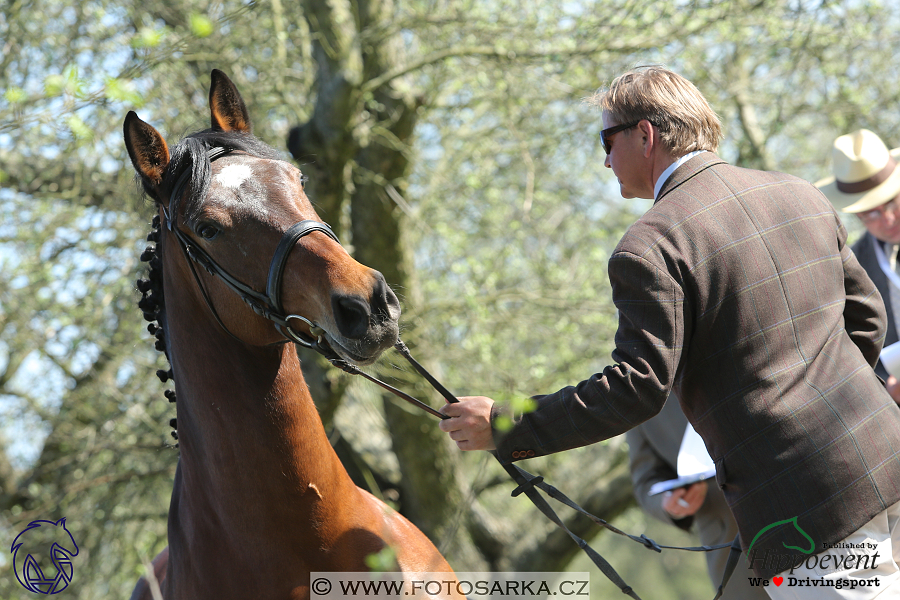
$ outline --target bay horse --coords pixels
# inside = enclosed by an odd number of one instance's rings
[[[158,213],[144,259],[150,262],[151,277],[138,282],[146,315],[172,367],[159,378],[174,379],[177,395],[175,424],[180,451],[168,519],[168,546],[152,562],[165,599],[296,599],[309,597],[310,572],[367,571],[366,557],[390,548],[395,554],[395,568],[406,573],[453,572],[429,538],[398,513],[353,483],[332,449],[305,382],[294,343],[325,345],[340,357],[356,365],[369,364],[398,340],[399,302],[380,273],[356,262],[347,254],[327,225],[321,223],[303,190],[303,174],[253,135],[246,107],[235,85],[222,71],[213,70],[209,98],[212,128],[188,136],[170,150],[161,133],[129,111],[124,123],[125,146],[145,192],[154,200]],[[144,577],[132,593],[132,599],[153,597]]]

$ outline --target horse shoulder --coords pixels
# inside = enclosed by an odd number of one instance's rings
[[[359,490],[372,513],[380,516],[380,527],[384,541],[397,551],[397,560],[399,568],[404,572],[419,573],[452,573],[453,570],[428,537],[400,513],[365,490]]]

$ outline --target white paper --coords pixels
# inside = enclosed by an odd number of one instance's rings
[[[900,378],[900,341],[883,348],[880,357],[883,364],[890,375]]]
[[[714,462],[710,457],[702,439],[689,422],[686,428],[677,459],[677,475],[680,477],[686,477],[715,470]]]
[[[678,478],[653,484],[648,492],[650,496],[656,495],[680,487],[685,487],[697,482],[711,478],[716,475],[714,462],[709,455],[702,438],[696,432],[688,422],[677,459],[676,467]]]
[[[652,485],[648,491],[648,495],[651,496],[678,488],[685,487],[697,482],[709,479],[715,476],[715,469],[690,476],[680,477],[676,479],[659,482]]]

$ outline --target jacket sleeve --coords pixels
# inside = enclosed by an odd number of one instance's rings
[[[843,225],[838,221],[838,239],[843,266],[846,297],[844,311],[845,328],[848,334],[873,369],[877,365],[887,330],[887,317],[882,297],[874,283],[860,264],[851,249],[846,243],[847,233]]]
[[[576,385],[566,387],[552,394],[536,397],[536,410],[513,418],[513,427],[503,434],[494,431],[499,458],[506,461],[544,455],[591,444],[621,434],[657,414],[663,406],[672,386],[681,357],[685,330],[684,294],[679,284],[665,271],[646,259],[627,252],[616,252],[609,261],[609,273],[614,303],[619,312],[619,322],[612,356],[614,364]]]

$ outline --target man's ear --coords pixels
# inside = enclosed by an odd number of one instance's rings
[[[649,120],[643,119],[638,123],[637,130],[642,137],[642,148],[644,157],[648,158],[656,146],[660,144],[658,133]]]

